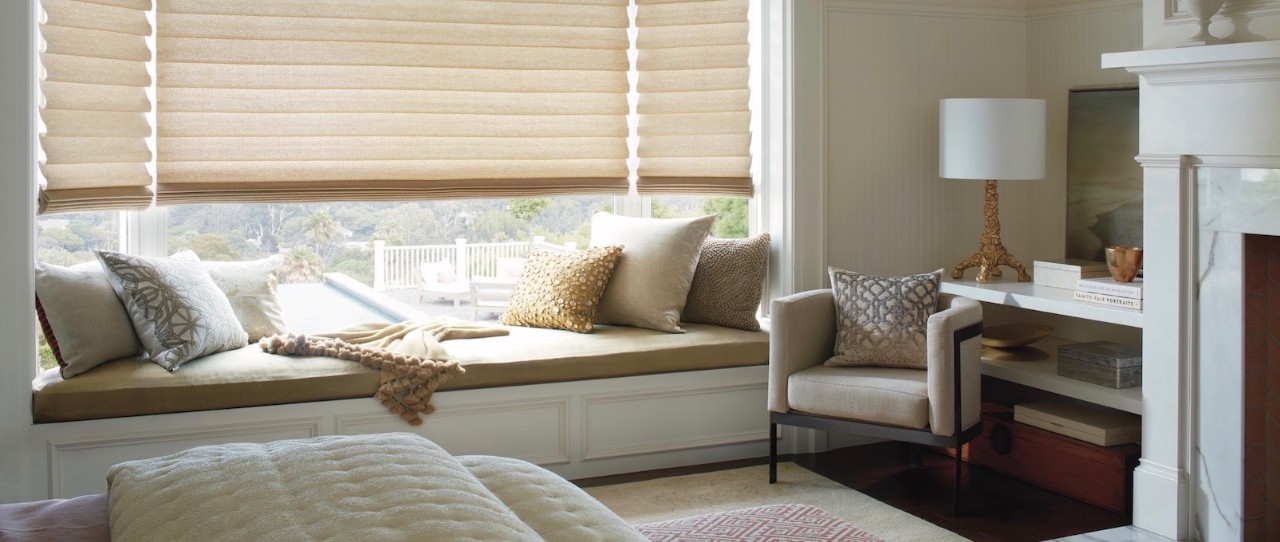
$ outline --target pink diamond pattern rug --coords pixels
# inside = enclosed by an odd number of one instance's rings
[[[785,504],[763,506],[665,521],[637,526],[638,530],[654,542],[885,542],[881,538],[849,524],[821,509],[810,505]]]

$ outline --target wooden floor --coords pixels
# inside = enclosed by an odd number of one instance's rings
[[[924,452],[921,466],[915,469],[907,465],[904,445],[887,442],[864,446],[845,448],[817,454],[801,454],[791,458],[795,463],[879,500],[976,541],[1039,541],[1131,524],[1128,517],[1092,506],[981,468],[966,465],[964,469],[964,509],[959,517],[951,515],[952,458],[928,451]],[[587,487],[740,467],[764,463],[768,459],[754,459],[716,464],[580,480],[574,482]]]

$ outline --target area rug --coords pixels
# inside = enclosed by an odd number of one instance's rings
[[[880,538],[856,527],[814,506],[797,504],[771,505],[725,512],[721,512],[637,526],[638,530],[653,542],[719,542],[724,541],[747,542],[886,542]]]
[[[587,492],[632,524],[638,525],[768,505],[801,504],[814,506],[860,529],[887,541],[966,541],[963,537],[834,482],[792,463],[779,463],[778,468],[778,483],[770,485],[767,481],[767,465],[587,488]]]

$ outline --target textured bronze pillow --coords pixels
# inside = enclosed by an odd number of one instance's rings
[[[619,244],[566,253],[537,250],[531,252],[505,311],[500,318],[501,324],[566,330],[582,333],[591,333],[600,298],[616,266],[623,249]]]
[[[755,237],[744,239],[709,238],[704,242],[683,312],[681,321],[689,323],[705,323],[752,331],[761,329],[756,314],[761,298],[764,277],[767,271],[770,237],[765,233]]]
[[[834,296],[837,319],[837,334],[834,357],[825,363],[829,366],[877,366],[899,368],[927,368],[927,339],[926,334],[928,318],[937,309],[942,269],[931,273],[889,278],[871,276],[832,267],[829,271]]]

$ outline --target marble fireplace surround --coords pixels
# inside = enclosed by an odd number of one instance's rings
[[[1101,61],[1104,68],[1123,68],[1140,76],[1140,162],[1144,169],[1144,240],[1146,288],[1144,318],[1143,454],[1134,481],[1134,525],[1172,539],[1223,540],[1250,539],[1260,521],[1246,522],[1244,463],[1245,234],[1280,236],[1280,175],[1268,176],[1255,170],[1280,170],[1280,41],[1259,42],[1106,54]]]

